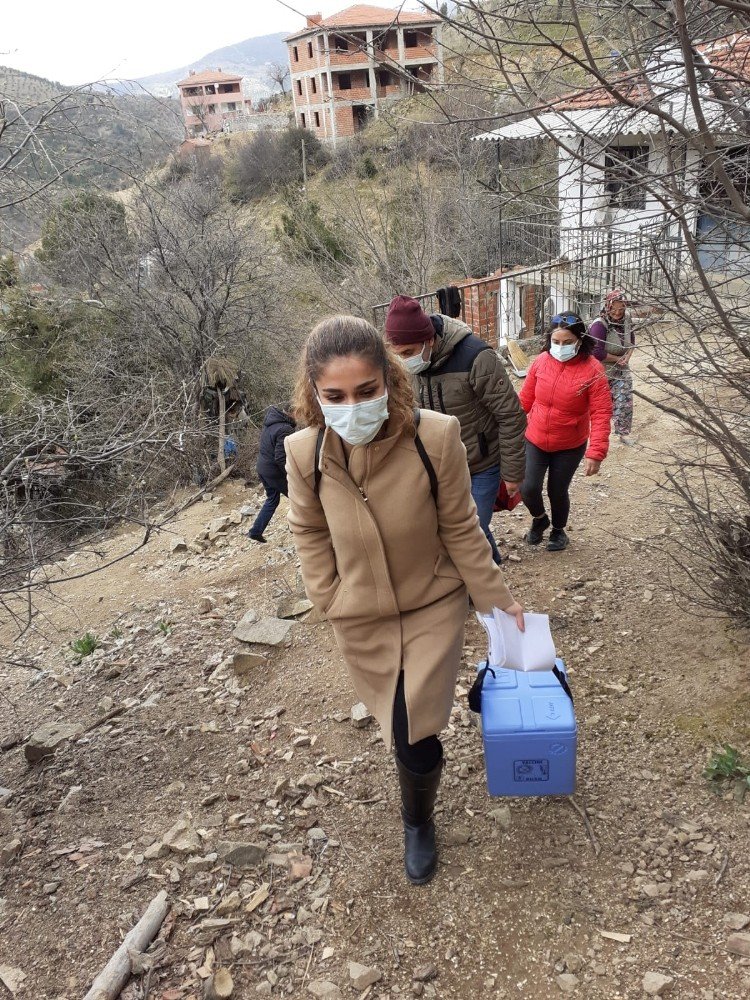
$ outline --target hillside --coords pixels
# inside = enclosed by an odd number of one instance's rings
[[[37,141],[13,171],[5,170],[2,179],[3,201],[22,195],[60,174],[60,182],[45,190],[44,195],[27,201],[17,209],[9,208],[5,214],[2,236],[2,248],[19,249],[37,238],[42,219],[53,202],[71,190],[90,187],[113,191],[128,185],[129,178],[164,160],[184,134],[178,103],[168,98],[156,99],[143,93],[134,96],[116,95],[102,90],[72,89],[58,83],[0,65],[0,99],[7,101],[8,126],[3,136],[3,144],[7,149],[20,143],[27,133],[26,121],[35,124],[59,99],[60,105],[37,133]]]
[[[150,93],[158,96],[177,97],[176,81],[188,76],[189,71],[220,68],[226,72],[235,72],[246,78],[250,96],[257,98],[266,96],[271,92],[267,76],[268,64],[272,62],[286,63],[288,51],[282,41],[285,33],[276,33],[258,37],[252,37],[240,42],[213,51],[183,66],[138,79],[135,83]]]
[[[67,89],[63,84],[15,69],[11,67],[0,66],[0,93],[4,98],[8,97],[24,105],[29,106],[51,100]]]
[[[572,546],[558,557],[524,546],[521,511],[495,518],[508,580],[529,609],[550,612],[558,648],[569,667],[579,725],[578,789],[574,804],[559,798],[490,800],[486,793],[480,740],[465,695],[483,648],[478,624],[470,617],[451,723],[445,735],[447,765],[438,805],[439,874],[428,887],[409,887],[403,876],[395,772],[374,725],[354,729],[348,718],[355,697],[327,622],[297,620],[278,648],[250,646],[233,636],[238,620],[269,615],[297,600],[297,561],[282,509],[272,524],[268,546],[253,545],[244,534],[258,496],[235,481],[187,510],[139,553],[89,578],[83,573],[129,549],[139,534],[124,528],[97,552],[76,554],[66,569],[82,578],[57,586],[34,630],[14,644],[11,626],[4,631],[10,661],[0,668],[0,764],[7,808],[0,808],[0,936],[5,943],[2,975],[25,976],[23,995],[39,1000],[82,997],[133,921],[161,888],[168,892],[173,907],[144,979],[130,983],[121,997],[198,1000],[213,969],[230,967],[237,996],[404,998],[549,1000],[566,992],[590,1000],[642,997],[644,976],[666,977],[666,995],[679,1000],[746,1000],[750,987],[747,964],[727,948],[732,932],[749,923],[750,806],[729,790],[717,797],[701,773],[709,751],[722,740],[744,747],[748,737],[747,643],[714,621],[696,619],[678,607],[656,578],[661,533],[679,529],[651,496],[655,449],[676,431],[669,418],[642,405],[636,415],[637,448],[614,448],[598,478],[574,480]],[[43,721],[74,725],[85,731],[41,763],[27,764],[22,744]],[[77,662],[68,644],[88,631],[103,639],[95,654]]]

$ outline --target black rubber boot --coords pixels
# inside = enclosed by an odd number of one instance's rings
[[[442,759],[430,773],[422,775],[411,772],[396,758],[402,801],[402,814],[405,850],[404,861],[407,878],[413,884],[420,885],[429,882],[435,873],[437,862],[433,813],[443,765]]]
[[[543,539],[544,533],[550,526],[550,520],[546,513],[538,518],[533,518],[532,522],[532,526],[525,536],[527,544],[536,545],[540,544]]]
[[[564,529],[559,529],[553,528],[550,534],[550,537],[547,546],[547,551],[562,551],[569,545],[569,538]]]
[[[267,543],[266,538],[261,534],[250,531],[247,536],[252,540],[263,544]]]

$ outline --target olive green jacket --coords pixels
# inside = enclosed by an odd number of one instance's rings
[[[463,322],[443,315],[431,317],[436,333],[430,367],[414,378],[415,391],[421,407],[457,417],[460,423],[462,440],[466,449],[470,473],[475,474],[499,463],[502,479],[511,482],[520,482],[524,479],[526,416],[499,356]]]

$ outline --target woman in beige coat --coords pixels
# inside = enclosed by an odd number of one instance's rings
[[[512,614],[523,628],[522,609],[507,589],[478,520],[471,494],[468,467],[457,418],[422,410],[417,433],[412,392],[405,370],[370,324],[356,317],[336,316],[317,325],[305,344],[295,399],[296,418],[309,426],[286,439],[290,517],[308,597],[330,619],[358,695],[378,719],[387,746],[395,745],[402,799],[406,875],[415,885],[429,881],[437,865],[433,813],[442,764],[442,747],[437,735],[447,724],[452,706],[468,608],[467,587],[477,609],[488,613],[494,605]],[[422,443],[427,458],[420,458],[417,443]],[[431,483],[428,465],[434,470],[435,483]]]

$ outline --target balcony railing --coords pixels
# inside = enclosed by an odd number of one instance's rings
[[[357,50],[345,52],[333,49],[328,51],[328,64],[333,68],[369,63],[372,57],[375,62],[397,64],[401,63],[398,48],[381,49],[376,47],[370,51],[366,46]],[[406,62],[414,62],[424,60],[436,61],[438,57],[437,49],[433,47],[421,46],[414,46],[404,50],[404,57]],[[323,56],[325,60],[325,52]]]
[[[437,54],[436,50],[430,47],[420,46],[406,48],[404,54],[406,62],[422,60],[428,59],[433,60],[437,59]]]

